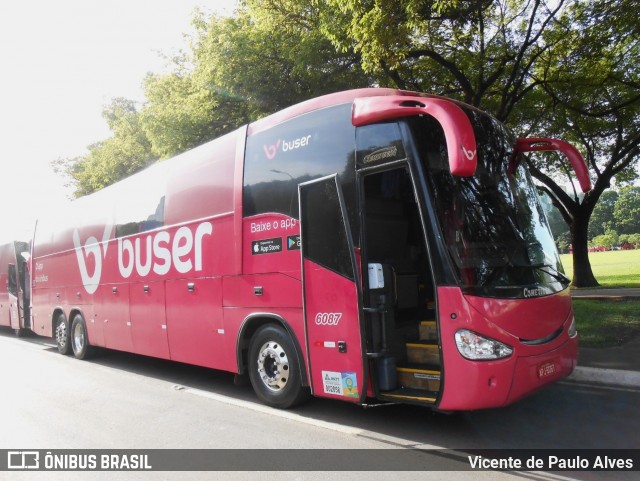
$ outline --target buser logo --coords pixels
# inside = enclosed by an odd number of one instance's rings
[[[266,146],[262,146],[268,159],[271,160],[275,157],[278,149],[281,143],[281,142],[279,139],[275,145]]]
[[[166,275],[173,266],[179,273],[183,274],[193,270],[202,271],[202,249],[204,236],[212,234],[213,228],[211,222],[203,222],[197,226],[194,234],[189,227],[184,226],[179,228],[172,237],[170,231],[160,231],[145,237],[144,240],[139,236],[133,243],[131,239],[118,239],[118,265],[121,276],[126,279],[131,276],[134,269],[139,276],[146,277],[151,271],[159,275]],[[145,248],[141,248],[144,241]]]
[[[279,150],[286,152],[291,151],[308,146],[310,142],[311,135],[307,135],[291,140],[278,140],[275,144],[271,145],[263,145],[263,147],[265,154],[269,160],[273,160],[276,156]]]
[[[102,263],[107,254],[108,244],[112,229],[112,224],[106,224],[103,234],[102,243],[99,243],[95,237],[91,236],[86,240],[84,246],[82,246],[78,229],[75,229],[73,233],[73,241],[81,277],[84,286],[87,293],[92,294],[97,290],[100,280],[102,272]],[[94,268],[93,274],[89,275],[87,264],[88,257],[93,257]]]
[[[466,158],[470,161],[474,159],[476,155],[476,150],[469,150],[462,146],[462,150]]]
[[[179,228],[173,234],[169,231],[163,230],[152,233],[146,236],[139,236],[135,238],[121,238],[117,240],[118,246],[117,259],[119,271],[122,278],[129,278],[135,270],[138,276],[145,277],[152,272],[158,275],[165,275],[173,268],[179,273],[184,274],[192,270],[201,271],[203,267],[203,249],[204,237],[212,234],[214,228],[210,222],[203,222],[198,225],[193,233],[191,227],[184,226]],[[73,231],[73,241],[82,282],[87,293],[92,294],[96,292],[101,280],[103,268],[103,262],[106,258],[112,227],[111,223],[105,227],[101,243],[91,235],[82,246],[78,229]],[[93,272],[89,274],[91,264],[93,264]]]

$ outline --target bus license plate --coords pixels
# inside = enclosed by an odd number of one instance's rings
[[[545,362],[547,363],[540,364],[537,369],[538,369],[538,377],[540,378],[544,378],[553,375],[556,371],[556,366],[554,362]]]

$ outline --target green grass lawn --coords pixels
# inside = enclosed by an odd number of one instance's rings
[[[590,253],[589,257],[593,272],[596,278],[602,287],[640,287],[640,249],[638,250],[616,251]],[[567,277],[572,278],[573,270],[572,258],[570,254],[563,254],[561,258]]]
[[[581,345],[588,347],[604,347],[622,344],[640,334],[640,300],[625,301],[605,300],[573,299],[573,304]],[[640,287],[640,250],[597,252],[588,254],[595,277],[602,287]],[[566,253],[561,258],[566,274],[571,278],[573,273],[572,256]]]
[[[616,300],[574,299],[573,304],[575,317],[580,338],[580,345],[587,347],[605,347],[623,344],[640,334],[640,300]]]

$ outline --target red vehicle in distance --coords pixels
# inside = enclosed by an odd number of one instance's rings
[[[20,335],[26,330],[30,328],[30,284],[27,263],[29,251],[29,244],[21,241],[15,241],[0,246],[0,326],[10,327],[15,331],[16,335]]]
[[[578,343],[568,286],[549,227],[523,156],[538,150],[559,150],[569,158],[585,191],[591,187],[584,162],[573,146],[555,139],[516,139],[499,121],[476,109],[446,98],[390,89],[360,89],[320,97],[283,110],[74,202],[70,210],[39,220],[33,241],[33,331],[55,338],[59,351],[83,358],[100,346],[248,375],[258,397],[268,405],[287,409],[311,395],[357,403],[408,402],[444,410],[469,410],[507,405],[570,373],[576,365]]]

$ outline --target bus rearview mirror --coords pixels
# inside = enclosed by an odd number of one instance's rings
[[[571,164],[575,172],[582,191],[586,193],[591,190],[591,182],[589,176],[587,165],[579,151],[571,144],[562,140],[549,138],[517,138],[513,154],[513,158],[517,165],[520,153],[539,151],[558,151],[565,155]]]
[[[354,99],[352,114],[352,124],[357,127],[395,118],[405,117],[415,115],[428,115],[436,119],[443,128],[449,157],[449,162],[451,173],[456,176],[467,177],[475,174],[477,163],[477,152],[475,135],[470,120],[461,108],[452,101],[436,97],[400,96],[377,96],[358,98]]]

